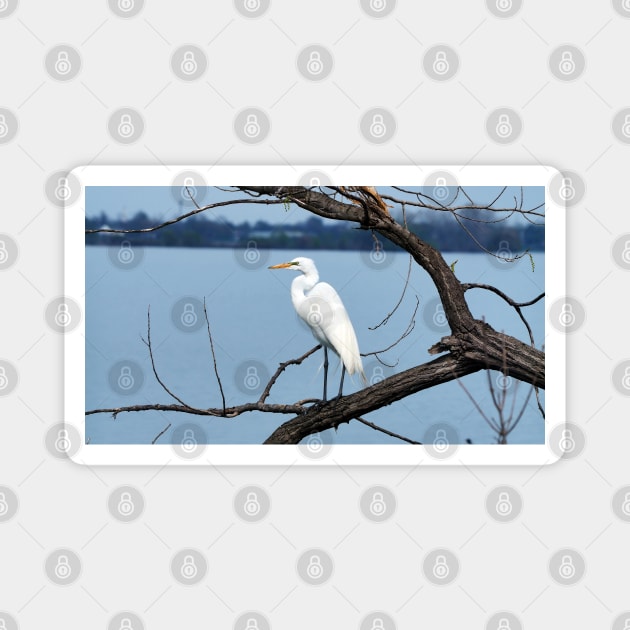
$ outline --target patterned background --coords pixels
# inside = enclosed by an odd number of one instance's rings
[[[630,617],[626,575],[629,564],[630,480],[627,461],[630,353],[620,334],[628,321],[622,289],[630,263],[626,185],[630,136],[630,96],[623,66],[630,55],[630,1],[583,3],[508,0],[436,3],[365,0],[344,3],[241,0],[231,3],[161,3],[132,0],[38,2],[0,0],[0,164],[2,173],[0,403],[0,628],[106,628],[110,630],[225,627],[251,630],[338,627],[371,630],[402,628],[628,628]],[[557,465],[540,468],[238,468],[92,468],[75,466],[49,448],[51,430],[63,420],[61,367],[63,337],[45,315],[62,294],[63,213],[53,196],[61,172],[84,163],[218,163],[466,163],[550,164],[564,171],[576,191],[568,210],[568,297],[577,317],[568,334],[568,413],[577,447]]]

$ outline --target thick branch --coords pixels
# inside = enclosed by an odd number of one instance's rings
[[[336,400],[311,406],[305,413],[286,422],[276,429],[264,443],[269,444],[296,444],[309,435],[329,429],[392,403],[424,389],[459,378],[482,369],[480,363],[463,358],[458,359],[451,355],[447,355],[387,378],[377,384]]]

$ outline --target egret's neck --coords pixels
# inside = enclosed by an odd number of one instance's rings
[[[291,297],[295,308],[304,301],[307,292],[311,290],[317,283],[319,279],[318,272],[311,271],[306,274],[301,274],[292,281],[291,288]]]

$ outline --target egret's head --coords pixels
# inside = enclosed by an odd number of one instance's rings
[[[269,267],[269,269],[292,269],[306,274],[307,273],[315,269],[314,263],[311,259],[302,257],[298,257],[288,262],[282,263],[275,265]]]

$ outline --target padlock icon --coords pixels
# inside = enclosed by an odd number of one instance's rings
[[[56,186],[54,192],[55,197],[60,201],[65,202],[70,198],[71,194],[71,189],[69,185],[69,181],[67,177],[60,177]]]
[[[194,178],[189,176],[184,178],[183,184],[181,190],[181,195],[184,200],[191,200],[195,198],[197,192],[194,183]]]
[[[371,136],[375,138],[379,138],[384,137],[387,131],[387,128],[382,114],[374,114],[369,128],[369,132]]]
[[[1,114],[0,115],[0,139],[3,138],[8,135],[9,129],[7,124],[5,115]]]
[[[131,244],[127,239],[121,242],[117,257],[120,263],[124,265],[130,264],[134,261],[135,253],[132,248]]]
[[[573,435],[571,430],[567,429],[562,431],[560,440],[559,445],[562,451],[566,453],[571,453],[575,449],[576,445]]]
[[[181,575],[185,578],[189,580],[194,579],[198,573],[198,569],[195,563],[193,556],[187,554],[184,558],[180,571]]]
[[[135,128],[131,118],[131,114],[122,114],[120,118],[119,123],[117,130],[119,136],[126,139],[132,137],[135,132]]]
[[[64,328],[70,325],[72,321],[72,317],[69,311],[68,305],[64,303],[60,303],[57,308],[57,310],[54,317],[54,321],[57,326]]]
[[[497,259],[501,262],[507,262],[513,259],[513,254],[509,247],[509,241],[502,240],[499,244],[499,248],[497,249],[496,254]]]
[[[621,506],[621,510],[626,516],[630,516],[630,492],[626,493],[625,492],[624,500]]]
[[[246,249],[244,253],[244,257],[246,262],[250,264],[257,264],[260,260],[260,253],[257,247],[257,242],[252,240],[248,241]]]
[[[191,303],[184,303],[183,310],[180,319],[181,322],[184,326],[189,327],[196,325],[198,317],[194,309],[194,305]]]
[[[450,569],[446,561],[446,557],[443,555],[438,555],[435,560],[435,562],[432,571],[434,576],[439,579],[443,579],[447,578],[450,572]]]
[[[512,0],[496,0],[496,6],[498,10],[502,12],[506,12],[511,10],[513,5]]]
[[[449,442],[446,433],[445,429],[438,429],[436,432],[435,437],[433,441],[433,445],[435,449],[439,452],[445,452],[449,446]]]
[[[445,51],[437,51],[435,55],[432,67],[434,73],[441,76],[447,74],[450,68],[450,65],[447,59]]]
[[[373,368],[372,373],[370,380],[370,385],[374,385],[384,380],[385,378],[383,370],[381,366],[378,365]]]
[[[573,199],[576,195],[576,191],[573,185],[572,179],[569,177],[563,177],[561,186],[559,190],[559,195],[561,199],[565,201],[569,201]]]
[[[117,5],[120,11],[127,12],[133,10],[134,6],[134,0],[118,0],[118,1]]]
[[[183,450],[187,452],[191,452],[195,450],[198,445],[198,443],[195,437],[193,429],[185,429],[181,444]]]
[[[7,503],[5,494],[4,492],[0,492],[0,516],[3,516],[7,514],[9,509],[8,503]]]
[[[259,388],[261,383],[256,366],[248,366],[246,372],[244,380],[245,387],[250,390],[255,390]]]
[[[250,114],[246,116],[246,121],[244,127],[244,132],[247,137],[252,138],[256,138],[261,132],[261,128],[256,114]]]
[[[244,7],[247,11],[252,12],[258,11],[260,8],[261,4],[260,0],[245,0],[244,5]]]
[[[371,261],[376,264],[382,264],[386,258],[386,254],[384,250],[380,241],[374,239],[372,249],[369,256]]]
[[[323,319],[320,304],[316,303],[311,303],[309,308],[309,312],[307,317],[309,326],[321,326]]]
[[[62,554],[57,557],[57,562],[54,568],[54,575],[60,579],[68,579],[71,575],[72,569],[69,563],[69,560],[67,555]]]
[[[576,321],[576,317],[571,304],[565,303],[562,307],[559,316],[559,321],[561,325],[565,327],[569,327],[574,325]]]
[[[370,9],[375,12],[380,12],[384,10],[386,8],[387,4],[387,0],[370,0],[369,5]]]
[[[69,437],[68,431],[65,429],[60,429],[58,432],[57,437],[54,444],[55,449],[60,453],[66,453],[71,447],[71,441]]]
[[[382,618],[378,617],[373,620],[372,625],[370,630],[385,630],[384,622]]]
[[[433,193],[436,199],[443,201],[448,195],[448,189],[446,179],[445,177],[437,177],[435,183]]]
[[[625,115],[623,124],[621,128],[621,132],[626,138],[630,138],[630,114],[626,114],[628,115]],[[0,138],[1,136],[1,123],[2,121],[0,119]]]
[[[0,390],[6,389],[7,388],[9,384],[9,380],[6,374],[6,370],[4,366],[0,366]]]
[[[500,618],[497,626],[497,630],[511,630],[511,626],[509,620],[506,618]]]
[[[119,376],[117,380],[118,386],[121,390],[127,391],[134,387],[135,379],[132,373],[130,366],[123,365],[120,369]]]
[[[261,510],[261,506],[256,492],[248,492],[246,498],[244,505],[244,509],[245,513],[249,516],[255,516],[259,514]]]
[[[324,569],[323,568],[320,557],[317,555],[312,555],[309,560],[309,562],[306,570],[309,577],[313,579],[318,579],[322,577]]]
[[[249,618],[246,623],[246,625],[245,630],[259,630],[259,626],[257,620],[253,618]]]
[[[496,384],[499,389],[503,390],[507,390],[511,385],[511,378],[507,375],[502,373],[497,376],[496,380]]]
[[[320,52],[316,51],[311,51],[307,63],[307,71],[312,75],[318,75],[324,70],[324,65],[322,61]]]
[[[118,630],[134,630],[132,623],[130,618],[126,617],[122,619],[121,618],[121,623]]]
[[[4,264],[8,259],[9,256],[8,252],[6,248],[6,244],[4,240],[0,239],[0,264]]]
[[[495,508],[497,513],[501,516],[508,516],[513,511],[513,506],[509,496],[509,492],[500,492]]]
[[[626,240],[621,256],[622,259],[625,263],[630,264],[630,240],[628,240],[627,242]]]
[[[59,51],[54,65],[54,69],[56,73],[63,76],[68,74],[71,71],[72,67],[67,51]]]
[[[571,556],[569,555],[563,555],[559,569],[560,578],[561,577],[568,580],[574,577],[576,573],[576,569]]]
[[[630,11],[630,0],[623,0],[622,2],[622,6],[625,11]],[[627,623],[629,623],[628,621]],[[624,629],[625,630],[625,626]]]
[[[570,75],[575,72],[576,68],[575,60],[571,51],[563,51],[561,55],[561,59],[559,63],[559,68],[560,72],[564,75]]]
[[[311,453],[316,454],[320,452],[323,448],[324,444],[322,439],[319,434],[315,434],[308,437],[307,442],[307,448]]]
[[[371,513],[375,516],[382,516],[386,511],[387,507],[384,498],[383,493],[379,491],[373,493],[372,498],[370,502],[369,509]]]
[[[627,617],[624,623],[624,626],[622,630],[630,630],[630,617],[628,619]],[[628,5],[627,10],[630,11],[630,6],[629,7]],[[627,3],[630,5],[630,2]]]
[[[630,366],[624,369],[624,374],[622,378],[622,385],[625,389],[629,389],[630,391]]]
[[[501,138],[507,138],[512,135],[513,129],[510,119],[508,114],[500,114],[498,120],[497,124],[495,128],[496,134]]]
[[[434,323],[437,327],[444,327],[447,323],[447,321],[443,307],[441,303],[438,303],[436,306],[435,311],[432,318]]]
[[[180,66],[181,70],[185,75],[190,76],[197,72],[198,68],[198,64],[193,51],[184,51],[183,59]]]
[[[310,178],[309,186],[320,186],[321,184],[321,182],[320,177],[314,176]]]
[[[133,513],[135,509],[135,505],[129,492],[125,491],[126,492],[121,493],[117,508],[118,512],[123,516],[129,516]]]

